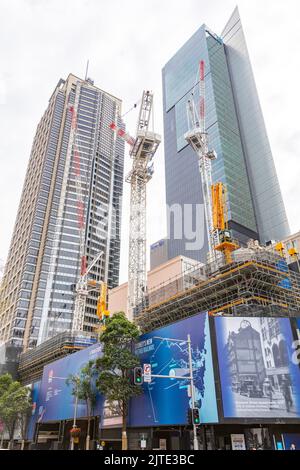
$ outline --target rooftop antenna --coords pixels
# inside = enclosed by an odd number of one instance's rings
[[[89,60],[87,60],[86,70],[85,77],[85,82],[87,80],[88,76],[89,62]]]

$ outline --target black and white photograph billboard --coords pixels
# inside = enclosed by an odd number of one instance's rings
[[[300,414],[300,373],[299,366],[294,359],[293,338],[290,321],[286,318],[275,318],[265,317],[255,318],[241,317],[237,318],[221,317],[215,319],[218,357],[219,361],[224,418],[298,418]]]

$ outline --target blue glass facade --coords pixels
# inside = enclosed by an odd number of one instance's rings
[[[182,217],[175,220],[170,217],[168,227],[169,232],[168,255],[169,259],[180,254],[205,261],[207,250],[206,232],[203,219],[201,228],[204,235],[204,244],[200,250],[187,250],[187,244],[190,240],[185,235],[184,204],[193,204],[193,223],[196,224],[196,205],[203,202],[201,183],[196,155],[183,138],[188,128],[186,104],[192,93],[197,104],[199,100],[199,81],[198,66],[201,59],[205,61],[205,89],[206,129],[208,133],[210,147],[216,151],[218,157],[212,168],[213,182],[221,181],[226,183],[229,224],[235,237],[243,244],[250,238],[259,238],[261,242],[273,239],[285,238],[289,231],[279,187],[271,153],[265,166],[263,178],[255,169],[258,151],[263,155],[267,140],[258,142],[259,148],[252,149],[250,141],[244,136],[247,132],[246,125],[241,125],[241,115],[247,115],[246,103],[237,95],[245,84],[239,78],[239,71],[236,64],[238,53],[234,56],[233,35],[240,35],[241,26],[235,26],[240,20],[236,9],[221,39],[203,25],[170,60],[163,69],[164,123],[166,189],[166,201],[169,209],[177,205],[182,208]],[[259,178],[270,191],[265,195],[271,202],[266,204],[258,186],[252,178]],[[242,50],[242,63],[251,69],[249,58],[245,51],[241,49],[241,39],[239,38],[240,51]],[[246,99],[251,102],[253,93],[258,102],[256,90],[250,90]],[[266,215],[267,223],[263,220],[263,214],[267,205],[273,217]],[[262,135],[262,130],[256,126],[256,133]],[[233,74],[238,85],[233,86]],[[178,237],[182,229],[183,234],[182,238]],[[278,213],[282,220],[278,221]]]

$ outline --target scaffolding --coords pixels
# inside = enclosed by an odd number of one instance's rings
[[[245,250],[241,249],[235,253],[233,262],[215,269],[215,263],[204,265],[200,264],[183,275],[178,276],[148,292],[146,308],[141,308],[136,318],[136,322],[144,333],[203,311],[208,311],[210,315],[257,316],[285,316],[296,317],[300,315],[300,274],[292,271],[288,267],[284,259],[278,255],[264,250]]]
[[[97,335],[92,333],[81,331],[74,331],[72,332],[66,331],[55,336],[47,340],[36,347],[21,354],[18,371],[19,379],[22,384],[29,384],[41,379],[44,366],[56,360],[85,348],[97,342]]]

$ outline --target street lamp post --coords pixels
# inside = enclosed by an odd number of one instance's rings
[[[191,392],[192,408],[193,410],[195,407],[195,403],[194,384],[193,375],[192,358],[191,343],[190,334],[188,334],[187,337],[188,351],[189,359],[190,379]],[[197,428],[194,422],[193,423],[193,438],[194,450],[199,450],[197,435]]]
[[[160,339],[164,341],[170,341],[182,343],[187,343],[188,347],[189,369],[189,377],[175,376],[170,377],[174,380],[174,378],[186,380],[187,378],[190,382],[191,393],[192,409],[196,408],[195,407],[195,399],[194,384],[193,373],[192,356],[191,341],[190,334],[187,335],[187,340],[178,339],[170,338],[166,338],[155,336],[152,338]],[[197,426],[193,421],[193,442],[194,450],[199,450],[199,446],[197,436]],[[158,378],[171,378],[167,375],[155,374],[151,374],[151,377]]]
[[[76,385],[76,391],[75,400],[74,413],[73,424],[73,428],[77,427],[76,426],[77,413],[78,399],[78,385]],[[71,450],[74,450],[74,438],[75,437],[71,436]]]

